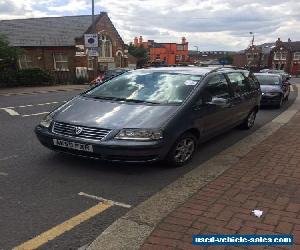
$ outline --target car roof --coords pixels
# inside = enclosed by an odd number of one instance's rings
[[[196,67],[198,66],[192,67],[188,66],[186,67],[154,67],[142,69],[138,69],[134,71],[136,72],[143,71],[160,72],[175,73],[184,74],[188,74],[203,75],[207,74],[211,72],[220,72],[224,71],[229,72],[229,71],[236,72],[242,72],[247,70],[238,69],[227,67],[211,67],[213,66],[207,67]]]
[[[281,75],[279,74],[272,73],[268,73],[262,72],[264,73],[260,72],[262,73],[254,73],[255,76],[259,75],[271,77],[274,76],[281,77]]]

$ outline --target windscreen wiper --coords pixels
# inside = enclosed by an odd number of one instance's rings
[[[148,101],[144,100],[132,99],[125,99],[124,97],[124,101],[129,102],[141,103],[154,104],[161,104],[158,102]]]
[[[137,103],[142,103],[157,104],[161,104],[157,102],[147,101],[145,100],[131,99],[119,97],[115,97],[103,96],[97,96],[89,95],[91,96],[87,96],[95,99],[111,100],[118,101],[132,102]]]

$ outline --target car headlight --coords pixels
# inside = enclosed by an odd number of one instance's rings
[[[116,139],[131,140],[142,140],[140,141],[147,140],[157,140],[162,139],[162,131],[158,129],[122,129],[115,137]]]
[[[40,125],[41,126],[45,128],[49,128],[51,124],[51,123],[53,120],[53,114],[50,113],[41,120]]]

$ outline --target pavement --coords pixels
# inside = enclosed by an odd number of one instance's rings
[[[31,91],[25,91],[29,94],[0,96],[0,132],[1,136],[0,157],[0,250],[21,249],[21,246],[28,246],[25,249],[86,249],[139,249],[157,226],[171,213],[199,190],[220,175],[243,157],[259,143],[264,140],[296,113],[294,104],[298,93],[298,88],[295,84],[289,100],[281,109],[266,108],[259,111],[254,128],[250,130],[234,129],[217,137],[201,146],[191,163],[183,168],[166,168],[163,163],[137,165],[131,164],[116,164],[58,154],[43,147],[36,139],[33,130],[44,115],[83,90],[77,90],[35,93]],[[44,87],[34,91],[45,91]]]
[[[290,108],[250,135],[211,158],[177,180],[131,210],[112,224],[87,248],[88,250],[129,249],[154,250],[161,249],[300,249],[300,117],[300,98],[297,98]],[[293,234],[295,244],[291,247],[240,247],[225,246],[213,247],[201,247],[192,245],[192,237],[196,234]],[[252,213],[253,209],[263,211],[263,215],[259,218]]]
[[[160,222],[143,244],[141,250],[160,249],[214,249],[210,248],[192,247],[191,242],[192,235],[199,234],[290,234],[294,236],[295,245],[286,249],[300,249],[300,131],[300,111],[289,122],[259,144],[220,176],[202,188],[174,210]],[[263,211],[262,217],[258,218],[250,211],[259,210]],[[277,247],[252,247],[251,249],[282,249]],[[219,247],[217,249],[250,249],[240,247]]]
[[[88,89],[89,85],[77,84],[72,84],[68,85],[58,85],[50,86],[24,87],[20,87],[4,88],[0,88],[0,96],[6,96],[21,95],[36,94],[53,92],[64,91],[68,91],[83,90]]]

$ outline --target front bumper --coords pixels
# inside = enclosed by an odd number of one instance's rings
[[[276,104],[280,103],[280,101],[281,95],[274,96],[262,95],[261,102],[260,104],[263,106],[268,105],[278,105]]]
[[[95,158],[111,161],[136,162],[149,162],[158,161],[164,159],[169,150],[166,144],[163,140],[155,141],[137,141],[115,140],[114,139],[105,141],[105,140],[98,141],[94,140],[88,140],[81,138],[76,138],[68,137],[52,133],[51,131],[47,129],[40,126],[35,127],[35,133],[41,144],[48,148],[56,151],[63,152],[80,156]],[[75,142],[83,144],[88,144],[93,146],[93,152],[89,152],[66,148],[54,145],[53,139],[64,140],[64,141]]]

